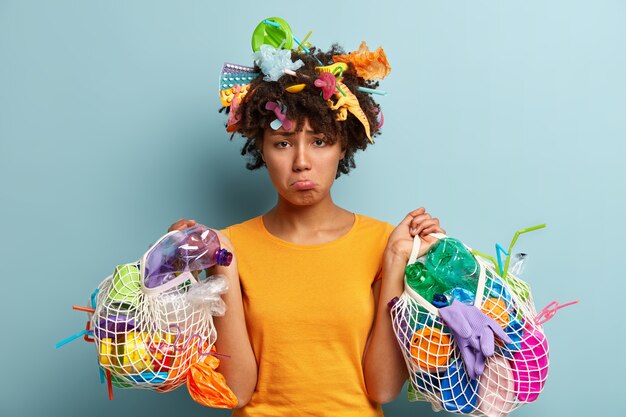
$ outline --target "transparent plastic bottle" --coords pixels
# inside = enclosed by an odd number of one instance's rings
[[[475,293],[480,272],[479,266],[473,255],[469,251],[460,241],[452,238],[444,238],[432,245],[426,255],[425,262],[426,268],[441,281],[446,288],[441,293],[454,288],[461,288]]]
[[[155,288],[175,278],[178,273],[201,271],[216,265],[229,266],[232,260],[232,254],[225,249],[222,249],[217,234],[203,225],[198,224],[191,227],[168,235],[151,248],[145,259],[145,272],[144,283],[147,288]]]

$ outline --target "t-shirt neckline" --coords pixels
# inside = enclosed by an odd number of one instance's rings
[[[299,244],[282,239],[270,233],[266,227],[263,219],[263,215],[257,217],[257,222],[259,227],[266,236],[271,240],[284,246],[292,248],[305,250],[310,249],[318,249],[336,245],[349,238],[355,231],[360,220],[360,216],[356,213],[353,213],[354,217],[354,221],[350,229],[346,233],[334,240],[325,243],[305,245],[306,244]]]

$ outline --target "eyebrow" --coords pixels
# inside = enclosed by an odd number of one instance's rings
[[[275,131],[270,134],[272,136],[276,136],[289,137],[294,136],[296,132],[295,132]],[[306,134],[315,135],[324,135],[323,133],[314,131],[315,130],[306,130],[305,132]]]

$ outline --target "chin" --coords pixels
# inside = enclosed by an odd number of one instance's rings
[[[307,206],[312,205],[320,201],[321,199],[319,195],[313,191],[303,191],[296,194],[292,194],[282,197],[291,204],[295,206]]]

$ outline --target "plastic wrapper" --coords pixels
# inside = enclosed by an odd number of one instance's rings
[[[237,398],[227,385],[224,376],[216,370],[220,364],[219,359],[214,356],[209,356],[202,362],[194,363],[191,367],[187,377],[187,384],[188,390],[192,398],[197,402],[208,407],[219,408],[226,408],[231,409],[236,407],[238,403]]]
[[[206,280],[191,288],[190,289],[187,294],[187,298],[192,305],[208,308],[213,316],[224,316],[227,307],[219,295],[226,293],[228,289],[228,282],[224,276],[218,275],[210,277]]]

